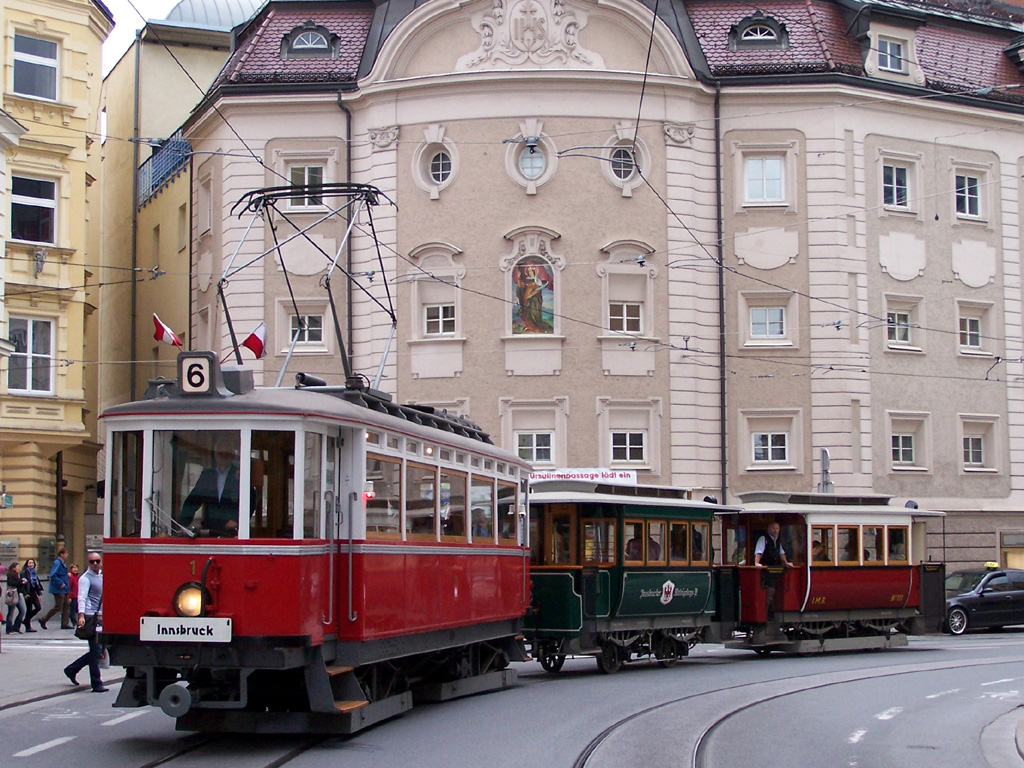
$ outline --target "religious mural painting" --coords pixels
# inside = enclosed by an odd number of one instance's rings
[[[513,334],[552,334],[554,330],[554,287],[553,268],[543,259],[536,256],[529,256],[519,261],[513,269],[511,274],[516,301],[513,307],[512,330]]]

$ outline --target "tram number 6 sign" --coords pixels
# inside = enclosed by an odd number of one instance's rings
[[[185,395],[209,394],[215,391],[213,374],[216,360],[211,352],[191,352],[179,354],[178,359],[178,374],[179,390]]]

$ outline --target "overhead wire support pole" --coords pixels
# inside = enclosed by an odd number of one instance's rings
[[[224,309],[226,322],[228,329],[234,353],[235,353],[236,361],[239,366],[243,365],[239,346],[233,327],[229,310],[223,288],[227,281],[223,277],[218,283],[218,293]]]

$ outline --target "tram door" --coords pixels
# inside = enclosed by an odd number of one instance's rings
[[[578,562],[576,555],[577,550],[576,531],[576,511],[574,505],[563,505],[559,504],[550,506],[545,512],[544,526],[545,534],[545,544],[544,563],[551,565],[569,565]]]

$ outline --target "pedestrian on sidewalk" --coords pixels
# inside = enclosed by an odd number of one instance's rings
[[[57,552],[57,557],[52,564],[49,577],[49,593],[53,596],[54,604],[48,613],[38,620],[43,629],[47,629],[46,622],[56,614],[60,613],[62,629],[71,629],[69,611],[69,595],[70,587],[68,570],[66,564],[68,554],[66,548],[62,548]]]
[[[17,602],[13,605],[8,607],[6,622],[6,634],[22,633],[21,627],[26,611],[25,593],[27,589],[27,581],[22,577],[18,563],[13,561],[8,568],[6,580],[7,589],[15,589],[17,596]],[[13,618],[17,612],[17,619]]]
[[[68,570],[69,588],[69,604],[70,624],[69,628],[73,628],[77,625],[78,615],[78,598],[79,568],[77,563],[72,563]]]
[[[79,581],[79,612],[77,626],[84,629],[90,647],[86,653],[64,668],[64,672],[73,685],[78,685],[76,675],[87,665],[89,669],[92,691],[96,693],[106,692],[108,688],[104,686],[100,673],[99,663],[103,653],[103,648],[100,644],[98,630],[102,622],[103,577],[101,567],[101,555],[97,552],[89,552],[88,557],[88,568]]]
[[[41,611],[40,597],[44,592],[36,570],[36,559],[28,558],[21,573],[27,582],[27,588],[25,599],[27,610],[24,620],[24,631],[29,633],[36,632],[31,627],[31,619]]]

